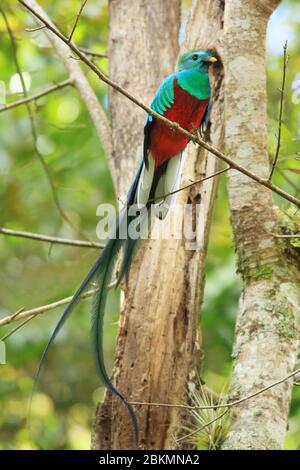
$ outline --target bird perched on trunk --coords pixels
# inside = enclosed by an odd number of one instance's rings
[[[42,366],[50,346],[81,296],[92,280],[96,281],[98,289],[95,295],[92,314],[92,341],[98,370],[101,378],[109,390],[123,401],[129,412],[134,427],[136,439],[138,440],[138,427],[135,414],[131,406],[111,382],[105,367],[103,355],[103,320],[108,288],[119,252],[123,247],[123,256],[118,277],[118,283],[128,274],[138,238],[128,235],[128,228],[131,222],[137,218],[137,214],[133,214],[130,210],[134,205],[140,209],[149,207],[153,202],[155,215],[161,219],[165,218],[174,199],[174,192],[179,189],[182,163],[182,154],[188,142],[188,138],[153,116],[148,114],[144,129],[144,137],[143,156],[127,196],[126,205],[117,217],[114,234],[109,237],[105,247],[78,289],[56,326],[43,353],[35,378],[36,383]],[[199,128],[207,121],[209,111],[210,89],[208,70],[209,65],[217,61],[212,52],[207,50],[195,50],[182,55],[179,60],[177,71],[165,79],[158,89],[151,105],[151,109],[171,121],[175,122],[188,131]],[[125,232],[126,238],[119,236]]]

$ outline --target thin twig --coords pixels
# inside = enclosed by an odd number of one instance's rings
[[[282,123],[283,107],[285,87],[286,75],[287,61],[288,63],[287,49],[288,41],[286,41],[283,47],[283,64],[282,85],[280,91],[280,104],[278,120],[277,146],[274,159],[273,162],[271,171],[269,177],[269,181],[271,181],[273,176],[274,171],[278,160],[281,144],[281,137]]]
[[[84,0],[82,3],[78,13],[76,17],[76,19],[73,27],[68,40],[69,44],[71,42],[77,26],[79,20],[83,10],[87,2],[87,0]]]
[[[26,308],[22,307],[20,309],[15,312],[12,316],[13,321],[15,318],[16,320],[16,317],[20,315],[20,313],[24,311],[24,309]]]
[[[25,324],[29,323],[36,315],[31,315],[18,325],[15,327],[2,337],[1,336],[0,341],[4,341],[8,339],[11,336],[17,331],[22,328]]]
[[[100,243],[80,240],[76,240],[50,236],[42,234],[33,233],[29,232],[21,231],[0,227],[0,234],[11,236],[24,238],[36,240],[44,242],[48,242],[54,244],[58,244],[74,246],[88,248],[95,248],[99,249],[104,248],[105,245]]]
[[[101,52],[103,53],[97,52],[95,52],[91,50],[86,48],[80,47],[79,49],[84,53],[87,55],[98,58],[108,58],[108,56],[107,52]]]
[[[199,180],[194,181],[188,185],[185,186],[179,189],[168,194],[166,196],[175,194],[180,191],[184,190],[206,181],[220,175],[228,171],[231,167],[229,164],[227,167],[214,173],[203,178]],[[164,197],[166,197],[165,195]]]
[[[130,402],[131,405],[154,406],[155,407],[180,408],[192,410],[202,409],[204,410],[208,409],[227,408],[231,408],[251,399],[284,382],[291,378],[300,373],[300,368],[299,368],[284,377],[257,391],[246,396],[231,402],[217,405],[199,406],[195,405],[173,404],[158,403],[138,402]]]
[[[287,234],[271,233],[275,238],[285,238],[287,239],[292,238],[300,238],[300,233],[291,234]]]
[[[49,311],[66,304],[70,303],[73,298],[73,294],[71,296],[46,305],[42,305],[41,307],[36,307],[29,310],[25,310],[18,315],[17,319],[19,320],[33,316],[41,315]],[[14,321],[16,321],[15,314],[2,318],[0,321],[0,326],[8,325]],[[86,299],[90,297],[96,293],[98,289],[91,289],[82,294],[81,299]]]
[[[25,31],[28,32],[35,32],[43,29],[47,27],[44,25],[41,26],[33,28],[25,28]]]
[[[299,368],[284,377],[257,391],[233,402],[230,405],[230,407],[236,406],[252,398],[261,394],[278,385],[279,385],[300,373],[300,368]],[[223,405],[218,405],[218,408],[225,407],[226,405],[227,404]]]
[[[220,415],[213,418],[213,419],[206,423],[202,426],[187,434],[181,437],[176,439],[177,443],[190,437],[200,432],[209,426],[223,417],[229,412],[229,408],[228,408]]]
[[[72,300],[73,296],[69,296],[69,297],[53,302],[49,304],[34,308],[29,310],[25,310],[17,316],[18,320],[38,315],[43,314],[48,311],[69,303]],[[0,327],[11,323],[16,320],[15,318],[15,314],[3,318],[0,321]],[[87,298],[93,295],[99,289],[92,289],[85,292],[81,297],[83,299]]]
[[[0,327],[11,323],[18,320],[25,319],[32,316],[35,317],[39,315],[43,314],[51,310],[55,309],[72,301],[73,295],[68,297],[42,306],[27,310],[20,309],[15,313],[0,319]],[[94,288],[85,292],[81,295],[80,299],[85,299],[90,297],[95,294],[98,290],[98,288]],[[117,280],[115,279],[107,285],[107,289],[111,289],[117,286]]]
[[[39,99],[57,90],[64,88],[73,84],[73,82],[70,78],[66,80],[61,82],[44,89],[31,96],[27,96],[27,97],[2,106],[0,108],[0,113],[31,102]]]
[[[166,124],[169,127],[185,136],[190,140],[204,148],[218,158],[224,161],[234,169],[244,174],[261,185],[278,194],[283,198],[294,204],[298,207],[300,207],[300,200],[284,191],[275,185],[270,181],[255,174],[238,164],[232,159],[228,157],[218,150],[194,134],[180,127],[178,123],[170,121],[160,114],[155,112],[126,90],[108,77],[78,48],[73,41],[69,43],[66,37],[32,8],[23,0],[17,0],[21,4],[29,11],[54,34],[70,47],[85,64],[103,81],[125,96],[145,111],[145,112]]]
[[[240,399],[230,403],[217,405],[203,406],[195,406],[191,408],[194,409],[214,409],[226,407],[225,411],[221,415],[217,416],[210,421],[206,423],[202,426],[196,429],[188,434],[181,437],[177,439],[177,442],[184,440],[200,432],[204,429],[222,418],[228,413],[231,408],[264,392],[277,385],[282,383],[290,378],[295,376],[300,372],[300,368],[292,373],[268,386],[252,394]],[[300,386],[300,384],[294,381],[292,385]]]
[[[194,181],[188,185],[184,186],[183,187],[176,190],[168,193],[162,196],[159,196],[148,201],[150,203],[160,200],[164,200],[167,196],[173,195],[189,188],[202,183],[210,179],[218,176],[228,171],[231,167],[229,164],[227,168],[218,171],[199,180],[195,181]]]
[[[49,183],[53,196],[56,207],[60,215],[69,225],[73,227],[73,225],[66,213],[65,213],[58,196],[56,190],[55,185],[53,181],[52,176],[43,156],[38,149],[37,142],[37,133],[35,125],[34,118],[30,105],[27,101],[25,104],[29,116],[32,136],[36,153],[43,168]],[[13,57],[15,64],[20,80],[23,92],[24,98],[28,98],[25,81],[19,63],[17,53],[17,48],[14,36],[7,18],[4,10],[0,6],[0,12],[4,20],[5,25],[11,42]]]

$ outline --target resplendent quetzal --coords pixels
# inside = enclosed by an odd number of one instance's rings
[[[129,237],[121,238],[119,233],[128,233],[127,228],[131,221],[138,217],[129,213],[130,208],[134,205],[148,208],[153,201],[155,215],[161,219],[165,218],[174,196],[169,194],[179,188],[181,172],[182,154],[188,142],[188,138],[177,131],[172,130],[164,123],[149,115],[146,121],[144,129],[144,138],[143,157],[127,196],[126,207],[122,209],[117,217],[114,235],[109,237],[104,249],[74,295],[55,328],[42,355],[35,379],[35,385],[50,346],[81,296],[93,279],[99,288],[95,295],[92,314],[92,340],[97,366],[100,376],[109,390],[123,401],[129,412],[134,428],[136,437],[138,441],[138,429],[136,417],[132,407],[111,382],[105,367],[103,355],[103,320],[107,294],[107,287],[110,282],[119,250],[123,247],[123,256],[118,277],[118,283],[128,274],[135,247],[137,240]],[[207,50],[195,50],[182,55],[179,60],[178,71],[165,79],[157,91],[151,106],[154,111],[162,115],[171,121],[177,122],[181,127],[189,131],[200,128],[206,120],[209,112],[210,88],[208,70],[209,64],[217,61],[212,52]]]

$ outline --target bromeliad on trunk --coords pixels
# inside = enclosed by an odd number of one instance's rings
[[[99,375],[108,389],[123,401],[129,412],[134,428],[137,442],[138,440],[138,426],[135,414],[131,406],[119,390],[112,384],[105,367],[103,355],[103,319],[107,296],[107,287],[110,282],[119,251],[123,248],[123,256],[118,278],[118,284],[128,275],[138,239],[131,237],[128,233],[128,228],[130,224],[138,215],[132,215],[130,208],[135,206],[148,209],[153,202],[155,215],[161,219],[165,218],[171,205],[174,201],[174,194],[170,194],[179,189],[181,173],[183,151],[188,143],[188,139],[178,132],[171,129],[164,123],[148,115],[145,125],[143,155],[136,174],[127,196],[126,206],[118,215],[113,236],[109,237],[105,247],[78,289],[57,324],[42,355],[35,377],[34,388],[36,384],[47,353],[52,343],[81,296],[92,280],[95,280],[99,288],[95,295],[92,314],[92,341]],[[209,65],[217,61],[212,52],[205,50],[195,50],[182,55],[179,60],[178,71],[166,78],[157,91],[151,106],[153,110],[189,131],[202,126],[208,119],[210,96],[210,87],[208,71]],[[124,230],[127,236],[123,238]]]

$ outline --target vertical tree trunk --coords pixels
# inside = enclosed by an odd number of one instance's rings
[[[275,239],[270,233],[276,232],[276,222],[272,193],[236,171],[229,171],[228,184],[232,223],[238,259],[238,267],[243,279],[243,292],[240,300],[233,353],[234,360],[230,396],[235,399],[253,392],[283,377],[292,371],[296,362],[299,334],[300,302],[300,277],[295,260],[287,252],[282,242]],[[268,177],[269,169],[267,150],[266,84],[265,57],[266,28],[269,17],[280,1],[226,0],[224,24],[225,102],[226,122],[226,148],[233,159],[262,177]],[[292,379],[242,404],[237,408],[234,421],[222,449],[280,449],[283,445],[287,424],[291,393]]]
[[[186,244],[192,241],[183,236],[181,240],[174,238],[144,242],[132,266],[129,286],[122,309],[117,346],[115,374],[116,385],[130,401],[163,402],[171,403],[185,401],[188,380],[195,376],[201,362],[200,346],[197,337],[199,304],[202,297],[204,281],[204,264],[211,211],[215,195],[216,181],[211,179],[204,184],[179,193],[176,211],[177,232],[183,233],[183,204],[189,202],[193,208],[193,222],[198,228],[199,251],[186,250]],[[162,79],[173,70],[178,50],[177,41],[180,22],[180,2],[172,0],[147,2],[127,0],[112,0],[110,4],[110,73],[114,79],[148,102]],[[125,192],[137,162],[136,155],[138,146],[142,143],[142,124],[144,117],[139,109],[111,90],[110,99],[112,117],[115,163],[120,175],[118,187],[119,194]],[[92,444],[94,449],[130,449],[135,447],[128,415],[121,402],[107,393],[103,404],[98,406]],[[136,407],[141,434],[140,447],[147,449],[166,449],[177,447],[173,437],[179,433],[182,414],[178,409],[148,407]],[[194,2],[183,49],[207,46],[206,35],[216,43],[222,22],[223,2],[206,0]],[[184,173],[183,184],[200,178],[215,171],[217,164],[214,158],[190,146]],[[222,100],[217,99],[220,95],[221,77],[220,73],[216,85],[214,112],[212,116],[212,141],[221,147],[222,139]],[[199,215],[195,209],[200,202]],[[139,25],[133,26],[139,18]]]
[[[165,77],[173,71],[179,50],[178,39],[181,11],[181,0],[154,0],[147,2],[140,0],[109,0],[109,71],[110,77],[141,99],[146,103],[150,103],[158,85]],[[145,112],[114,89],[109,88],[109,101],[112,120],[113,146],[113,158],[115,169],[114,173],[118,175],[116,183],[116,191],[119,196],[126,194],[131,181],[136,170],[138,161],[141,157],[141,145],[143,141],[143,123],[145,119]]]

